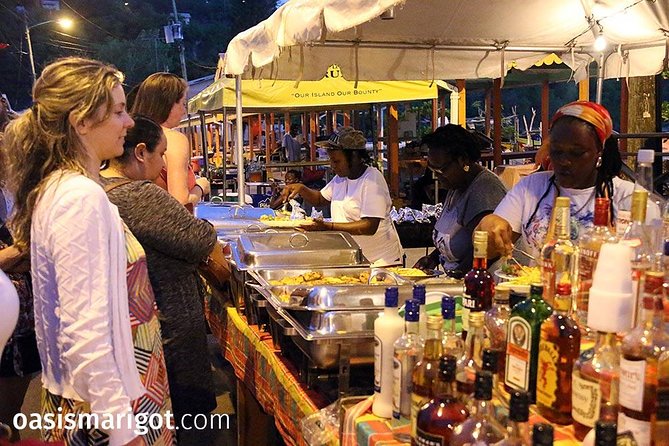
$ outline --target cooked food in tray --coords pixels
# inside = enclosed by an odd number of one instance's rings
[[[429,275],[421,269],[415,268],[391,267],[385,269],[402,277],[426,277]]]
[[[541,282],[541,272],[539,267],[535,267],[523,266],[515,264],[511,265],[507,264],[507,269],[503,267],[497,275],[501,278],[518,285],[532,285],[530,284]]]
[[[357,275],[343,275],[336,277],[325,277],[321,272],[309,272],[295,276],[288,276],[278,280],[269,280],[269,283],[274,286],[285,285],[320,285],[367,284],[370,276],[369,271],[364,271]]]

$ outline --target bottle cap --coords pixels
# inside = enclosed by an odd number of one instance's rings
[[[481,327],[484,325],[485,319],[485,312],[481,311],[470,311],[469,315],[468,320],[469,325],[473,327]]]
[[[553,305],[554,309],[564,311],[569,310],[571,303],[571,284],[567,282],[559,282],[556,287],[556,297]]]
[[[617,441],[617,424],[614,422],[598,420],[595,426],[595,446],[606,446],[615,445]]]
[[[521,302],[526,299],[526,295],[513,291],[509,294],[509,308],[513,309],[514,306],[520,302]]]
[[[637,162],[640,163],[650,163],[652,164],[654,160],[655,154],[654,150],[650,149],[639,149],[637,155]]]
[[[413,299],[417,300],[418,301],[420,305],[424,305],[426,301],[426,290],[424,285],[418,284],[419,285],[414,285],[413,290]]]
[[[443,295],[441,302],[441,308],[442,316],[444,320],[451,320],[456,318],[456,303],[454,298],[448,295]]]
[[[488,238],[488,232],[486,231],[475,231],[474,234],[474,243],[480,243],[487,244]]]
[[[428,315],[427,317],[427,321],[426,325],[428,329],[433,330],[441,330],[443,325],[443,320],[441,316],[439,315]]]
[[[522,391],[514,391],[511,395],[510,399],[509,414],[509,419],[513,421],[522,422],[527,422],[529,418],[529,406],[530,402],[529,393]]]
[[[455,381],[457,360],[456,360],[455,356],[449,355],[445,355],[440,358],[439,368],[439,372],[441,380],[450,382]]]
[[[532,444],[535,446],[552,446],[554,438],[554,430],[551,424],[545,423],[536,423],[533,427]]]
[[[531,284],[530,287],[530,296],[535,297],[541,297],[543,294],[543,284]]]
[[[395,309],[398,305],[399,295],[398,288],[396,287],[388,287],[385,291],[385,307],[395,307]]]
[[[631,327],[634,310],[634,299],[632,294],[631,249],[628,245],[622,244],[603,243],[602,244],[589,295],[587,324],[592,330],[610,333],[614,333],[628,331]]]
[[[488,371],[492,373],[497,373],[499,368],[499,359],[501,352],[498,350],[490,348],[485,348],[482,353],[482,369]]]
[[[569,208],[570,206],[570,198],[568,197],[562,197],[562,196],[556,198],[555,207],[564,208]]]
[[[607,226],[609,223],[609,218],[610,202],[608,198],[595,198],[595,210],[593,222],[595,226]]]
[[[405,322],[419,322],[419,303],[412,299],[407,299],[405,305]]]
[[[501,282],[495,286],[495,293],[494,300],[501,302],[508,302],[512,287],[509,283],[505,282]]]
[[[659,388],[657,392],[657,410],[656,421],[664,421],[669,420],[669,389]]]
[[[493,377],[491,373],[487,371],[479,371],[476,373],[475,384],[474,398],[478,400],[492,400],[492,391]]]

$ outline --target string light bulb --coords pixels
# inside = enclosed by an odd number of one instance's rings
[[[596,36],[593,47],[595,51],[600,52],[602,52],[607,48],[608,44],[607,40],[603,34],[603,29],[601,25],[597,24],[598,27],[595,32]]]

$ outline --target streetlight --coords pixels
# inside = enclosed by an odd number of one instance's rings
[[[30,30],[37,27],[51,23],[57,23],[65,30],[71,28],[73,24],[73,20],[69,18],[60,18],[60,19],[44,21],[30,26],[29,27],[26,20],[25,25],[25,33],[28,46],[29,57],[31,65],[31,71],[33,80],[33,84],[36,80],[36,72],[33,52],[31,39]]]

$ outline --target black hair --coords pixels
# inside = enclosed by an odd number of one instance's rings
[[[133,115],[132,117],[135,122],[134,126],[128,130],[125,138],[123,154],[116,159],[123,164],[128,162],[134,152],[136,146],[141,143],[145,144],[148,152],[153,153],[163,137],[163,131],[160,125],[148,117],[140,115]]]
[[[454,158],[464,158],[470,161],[475,162],[481,158],[481,152],[482,146],[481,141],[467,130],[459,125],[448,124],[438,128],[433,132],[424,136],[421,141],[421,145],[426,145],[429,149],[442,151],[448,154]]]
[[[367,165],[367,166],[371,165],[372,161],[371,157],[369,153],[366,149],[361,149],[357,150],[345,149],[331,148],[327,151],[340,150],[343,154],[346,159],[349,166],[352,164],[353,154],[357,153],[363,164]]]
[[[563,116],[553,123],[553,128],[557,122],[568,124],[576,122],[587,127],[590,131],[595,141],[598,148],[602,146],[599,165],[595,182],[595,198],[608,198],[610,207],[611,223],[615,221],[615,210],[613,204],[613,197],[614,191],[613,178],[620,174],[623,163],[619,150],[617,138],[609,137],[602,145],[595,128],[592,124],[573,116]],[[548,186],[537,203],[533,212],[525,225],[525,229],[527,229],[538,211],[540,204],[548,195],[553,186],[555,186],[555,177],[553,174],[549,180]]]

